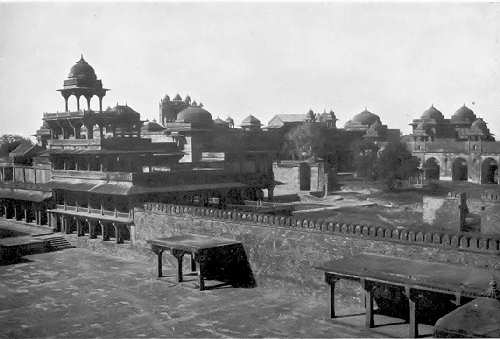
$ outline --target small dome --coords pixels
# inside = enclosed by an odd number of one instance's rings
[[[82,55],[80,60],[74,65],[72,67],[68,76],[68,78],[86,79],[91,80],[96,80],[97,78],[94,69],[84,60],[83,55]]]
[[[182,101],[182,99],[180,95],[181,94],[177,94],[173,100],[176,101]]]
[[[165,130],[163,129],[165,128],[156,122],[157,121],[152,120],[154,121],[149,121],[145,122],[141,129],[141,131],[152,132]]]
[[[241,124],[242,127],[259,127],[262,125],[260,121],[255,117],[252,115],[250,115],[244,119]]]
[[[191,105],[191,99],[189,95],[187,95],[184,100],[185,103],[189,105],[190,103]]]
[[[431,106],[431,107],[425,111],[424,112],[421,117],[421,119],[426,119],[443,120],[444,118],[443,114],[432,105]]]
[[[470,122],[468,123],[475,121],[477,117],[476,116],[472,110],[465,106],[465,104],[455,112],[451,118],[452,122]]]
[[[207,125],[213,123],[212,116],[209,112],[204,109],[200,107],[188,107],[180,112],[177,116],[176,122],[180,122],[200,124]]]
[[[227,117],[225,121],[228,123],[234,124],[234,120],[230,117]]]
[[[474,128],[482,130],[487,129],[487,125],[485,121],[482,118],[478,118],[472,123],[471,128]]]
[[[369,125],[369,126],[378,121],[380,122],[380,117],[377,115],[365,109],[364,111],[356,115],[352,118],[351,122],[359,123],[360,124]]]
[[[214,124],[222,126],[226,126],[227,128],[228,124],[227,122],[223,120],[218,117],[217,118],[213,120]]]
[[[163,100],[168,102],[169,100],[170,102],[170,97],[166,94],[163,99]]]

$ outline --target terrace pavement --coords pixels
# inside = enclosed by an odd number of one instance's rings
[[[376,323],[397,323],[391,326],[383,326],[368,330],[362,327],[364,316],[359,300],[352,302],[355,298],[339,295],[336,303],[340,306],[340,314],[359,314],[355,316],[329,320],[329,295],[311,296],[293,289],[284,287],[260,286],[250,289],[227,287],[201,291],[196,289],[197,279],[193,276],[187,276],[187,281],[181,284],[175,283],[173,267],[167,267],[166,277],[159,279],[155,276],[156,264],[122,259],[80,248],[71,248],[66,250],[25,256],[18,264],[0,265],[0,337],[11,338],[44,337],[84,338],[91,337],[135,338],[148,337],[382,337],[403,336],[407,335],[407,326],[397,319],[376,315]],[[430,333],[429,327],[421,329],[422,333]],[[215,283],[208,281],[207,286]]]

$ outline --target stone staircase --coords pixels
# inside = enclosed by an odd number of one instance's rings
[[[47,235],[36,237],[46,242],[46,246],[49,251],[56,251],[70,248],[74,248],[74,246],[64,237],[59,235],[53,234],[49,235]]]

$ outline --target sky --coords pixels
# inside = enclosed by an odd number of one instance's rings
[[[253,2],[249,3],[195,2],[100,3],[84,2],[16,3],[0,2],[0,133],[34,134],[41,124],[43,112],[64,111],[64,101],[57,89],[61,88],[72,66],[82,55],[94,68],[104,87],[111,89],[104,99],[104,107],[126,103],[140,113],[144,120],[158,118],[158,102],[166,93],[172,97],[179,93],[201,102],[214,118],[232,116],[237,125],[250,113],[266,124],[275,114],[330,110],[335,111],[340,126],[365,108],[379,115],[383,123],[408,133],[411,120],[417,118],[432,104],[448,118],[465,103],[488,123],[490,130],[500,137],[500,3],[385,3],[381,2],[361,3],[334,2],[288,3]],[[76,109],[76,102],[70,100],[70,108]],[[96,98],[92,108],[97,108]]]

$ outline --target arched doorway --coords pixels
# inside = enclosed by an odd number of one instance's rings
[[[306,191],[310,191],[311,170],[309,165],[306,163],[300,163],[299,170],[299,182],[300,190]]]
[[[491,158],[486,158],[488,159],[483,160],[481,167],[481,183],[484,184],[498,184],[498,165],[497,161]]]
[[[425,179],[428,180],[439,180],[440,178],[440,168],[439,163],[436,158],[430,158],[426,160],[424,167],[425,175]]]
[[[452,180],[455,181],[467,181],[468,179],[467,161],[465,159],[461,158],[456,158],[453,163],[452,168]]]

